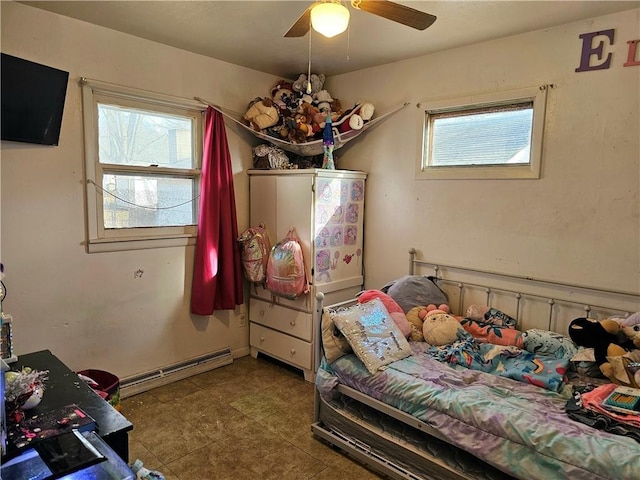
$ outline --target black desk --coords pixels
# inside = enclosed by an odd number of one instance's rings
[[[125,462],[129,462],[128,434],[133,428],[133,424],[96,393],[70,369],[48,350],[44,350],[19,356],[17,361],[10,366],[15,370],[27,366],[40,371],[45,370],[49,371],[42,400],[38,406],[27,412],[35,414],[42,413],[72,404],[76,404],[95,420],[98,428],[97,432],[100,436]]]

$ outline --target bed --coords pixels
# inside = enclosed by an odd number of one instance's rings
[[[607,431],[602,425],[591,426],[570,416],[566,409],[582,385],[602,386],[610,382],[576,372],[573,363],[567,362],[567,369],[557,368],[564,382],[539,383],[469,368],[436,358],[427,343],[408,341],[412,353],[387,365],[372,374],[356,354],[344,352],[328,363],[328,339],[317,342],[314,434],[385,477],[410,480],[443,479],[630,479],[640,479],[640,438]],[[640,311],[640,294],[635,292],[606,290],[432,263],[418,258],[416,251],[411,249],[409,276],[431,276],[446,295],[453,313],[463,314],[473,305],[489,306],[516,320],[516,330],[523,332],[547,333],[573,344],[566,334],[571,320],[580,317],[602,319]],[[317,339],[323,339],[323,315],[348,310],[357,300],[325,306],[319,293],[314,322]],[[566,358],[555,351],[556,359]]]

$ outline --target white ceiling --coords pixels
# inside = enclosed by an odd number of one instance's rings
[[[19,2],[158,42],[286,78],[296,78],[298,74],[307,71],[309,58],[309,35],[301,38],[282,38],[284,34],[312,2],[301,0],[278,1],[183,1],[25,1]],[[436,23],[422,32],[350,7],[351,19],[349,31],[332,39],[325,38],[315,33],[311,36],[312,71],[330,76],[480,42],[640,7],[640,1],[403,1],[397,2],[437,16]]]

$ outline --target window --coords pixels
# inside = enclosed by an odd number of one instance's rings
[[[200,177],[203,114],[201,105],[187,100],[86,80],[83,85],[83,107],[85,127],[85,147],[87,182],[86,189],[88,232],[88,250],[92,252],[193,244],[197,229],[198,201]]]
[[[423,152],[417,178],[434,179],[513,178],[540,178],[540,173],[546,94],[546,86],[515,91],[429,102],[419,105],[424,108],[424,125]]]

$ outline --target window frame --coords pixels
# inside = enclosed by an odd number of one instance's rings
[[[540,179],[541,171],[543,142],[546,107],[547,86],[540,86],[508,91],[474,95],[454,98],[422,102],[418,105],[423,114],[421,152],[416,167],[416,179]],[[533,103],[533,111],[530,156],[530,162],[526,164],[496,165],[471,165],[437,166],[430,165],[430,154],[431,150],[429,126],[430,120],[429,115],[454,112],[458,113],[467,111],[471,112],[480,108],[485,108],[516,105],[524,103]]]
[[[203,114],[205,109],[201,103],[181,98],[83,78],[81,82],[83,106],[85,156],[85,188],[87,249],[88,253],[193,245],[197,234],[197,218],[194,225],[160,227],[142,227],[109,229],[104,227],[103,192],[102,194],[103,174],[147,175],[168,176],[178,178],[193,178],[195,185],[194,203],[197,212],[202,160],[202,151],[204,124]],[[193,169],[181,169],[166,167],[135,166],[100,163],[98,143],[98,103],[146,110],[150,112],[169,113],[192,118],[194,127],[192,134],[193,151],[195,164]]]

